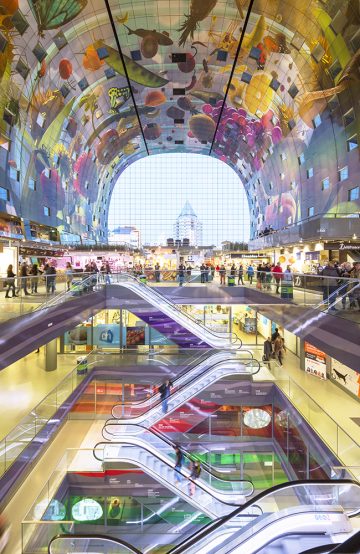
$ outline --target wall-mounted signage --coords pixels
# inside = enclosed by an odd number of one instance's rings
[[[9,220],[0,218],[0,236],[2,237],[18,239],[23,239],[24,237],[22,229],[20,220]]]
[[[326,354],[309,343],[304,341],[305,365],[305,371],[321,379],[326,380]]]
[[[360,398],[360,372],[354,370],[332,358],[331,361],[331,378],[335,381],[341,386],[345,388],[357,397]]]
[[[329,243],[329,242],[324,244],[324,249],[327,250],[338,250],[353,251],[360,250],[360,243],[355,243],[337,242],[333,242]]]

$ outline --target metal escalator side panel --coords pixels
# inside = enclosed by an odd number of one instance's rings
[[[57,535],[52,538],[48,546],[48,554],[66,554],[70,552],[69,548],[80,548],[79,552],[84,551],[83,549],[89,547],[91,542],[94,542],[98,547],[115,546],[117,554],[142,554],[140,550],[121,539],[119,539],[109,536],[98,534],[74,534],[72,535]]]

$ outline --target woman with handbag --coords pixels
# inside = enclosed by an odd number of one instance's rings
[[[15,279],[16,275],[13,271],[13,266],[14,265],[10,264],[7,269],[7,277],[5,282],[7,287],[5,298],[10,298],[9,293],[11,289],[12,291],[12,296],[10,297],[14,297],[18,296],[15,292]]]

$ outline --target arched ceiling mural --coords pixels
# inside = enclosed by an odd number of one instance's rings
[[[229,164],[238,174],[247,191],[252,217],[252,237],[267,226],[279,229],[318,214],[359,212],[359,199],[348,191],[358,185],[360,175],[358,155],[360,10],[358,0],[0,0],[0,181],[1,188],[0,211],[48,224],[89,239],[106,242],[108,205],[112,189],[121,171],[140,157],[158,153],[184,151],[214,156]]]

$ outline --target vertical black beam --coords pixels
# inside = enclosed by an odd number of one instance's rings
[[[228,94],[235,69],[237,65],[238,59],[248,23],[251,12],[253,6],[254,0],[250,0],[249,6],[247,12],[244,22],[243,28],[241,34],[238,44],[235,57],[234,62],[229,78],[227,88],[226,88],[224,100],[220,111],[218,119],[213,138],[209,152],[209,155],[211,155],[215,141],[218,129],[222,116]]]
[[[131,83],[129,77],[126,65],[122,51],[120,43],[116,29],[116,26],[112,16],[110,5],[108,0],[104,0],[112,29],[116,43],[119,54],[124,68],[125,76],[127,80],[129,87],[134,107],[139,123],[147,154],[149,156],[149,152],[141,121],[133,91]]]

